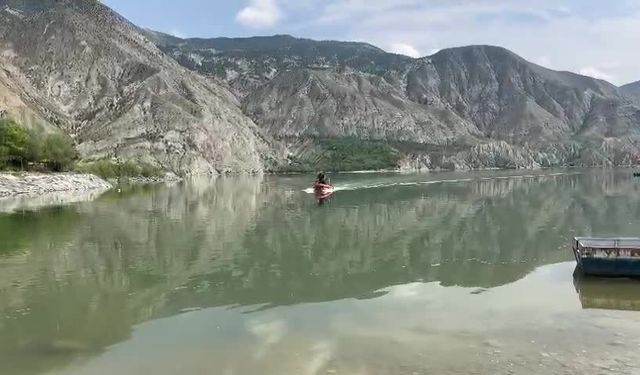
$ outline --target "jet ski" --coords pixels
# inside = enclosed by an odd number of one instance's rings
[[[317,197],[322,198],[327,197],[334,193],[335,189],[334,186],[327,184],[319,183],[315,183],[313,187],[314,193]]]

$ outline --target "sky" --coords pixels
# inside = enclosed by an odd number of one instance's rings
[[[444,48],[474,44],[487,44],[505,47],[533,62],[557,70],[567,70],[607,80],[618,85],[640,80],[640,0],[184,0],[103,0],[103,2],[139,26],[169,33],[181,37],[229,37],[283,34],[309,38],[367,42],[389,51],[415,57],[430,55]]]

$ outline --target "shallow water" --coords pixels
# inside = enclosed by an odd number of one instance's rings
[[[405,174],[343,174],[331,176],[339,191],[321,206],[305,191],[312,176],[248,177],[192,181],[171,186],[140,187],[107,193],[93,200],[0,215],[0,374],[475,374],[640,374],[640,295],[640,284],[632,281],[574,280],[570,238],[575,235],[640,235],[640,180],[631,178],[629,171],[568,171]]]

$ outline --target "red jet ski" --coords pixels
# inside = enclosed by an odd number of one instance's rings
[[[322,172],[319,173],[315,182],[313,186],[314,194],[318,202],[318,205],[323,205],[326,200],[333,194],[335,190],[333,185],[331,185],[329,180],[325,178],[325,174]]]
[[[320,183],[316,182],[313,187],[315,196],[320,199],[322,198],[326,198],[332,194],[333,194],[335,189],[332,185]]]

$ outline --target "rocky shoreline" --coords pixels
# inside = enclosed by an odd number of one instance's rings
[[[110,183],[94,175],[88,174],[63,173],[55,174],[33,173],[0,173],[0,198],[16,196],[34,196],[56,192],[72,192],[108,190],[113,187]]]

